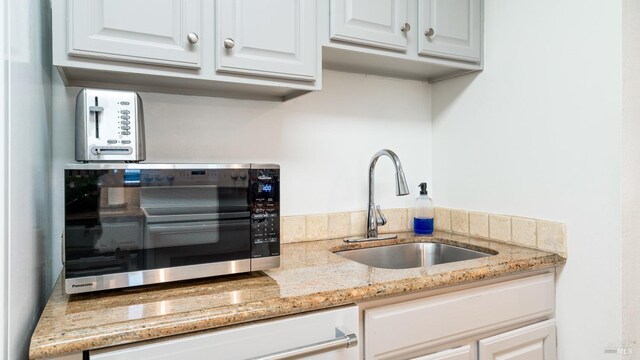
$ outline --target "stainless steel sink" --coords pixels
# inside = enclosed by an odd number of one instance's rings
[[[489,256],[494,254],[481,252],[450,245],[434,243],[409,243],[407,244],[401,244],[359,249],[341,251],[335,253],[345,258],[373,267],[391,269],[404,269],[422,267],[453,262],[475,259]]]

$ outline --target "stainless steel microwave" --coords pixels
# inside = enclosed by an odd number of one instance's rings
[[[65,230],[63,244],[65,291],[70,294],[151,284],[276,268],[280,265],[279,184],[279,166],[270,164],[121,164],[93,163],[68,165],[65,169]]]

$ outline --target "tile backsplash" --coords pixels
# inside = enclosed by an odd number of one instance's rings
[[[435,228],[439,230],[500,241],[557,253],[563,257],[567,257],[566,242],[566,224],[543,220],[504,215],[481,213],[458,209],[436,208],[434,222]],[[366,228],[366,212],[362,211],[281,217],[281,231],[283,243],[288,243],[321,240],[334,238],[363,236]],[[409,231],[413,231],[413,207],[382,210],[388,221],[386,225],[378,228],[380,233],[391,233]]]
[[[498,241],[517,244],[519,245],[557,253],[563,257],[567,257],[566,240],[566,225],[561,223],[515,216],[470,212],[465,210],[442,208],[435,208],[435,229],[461,234],[466,234],[477,237],[487,238]]]

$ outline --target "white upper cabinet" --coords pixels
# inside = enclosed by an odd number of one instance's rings
[[[263,76],[295,80],[310,81],[315,80],[318,47],[316,41],[316,3],[312,0],[218,0],[215,19],[217,25],[216,48],[216,70],[220,72]]]
[[[52,0],[52,36],[53,64],[58,67],[65,85],[146,91],[268,100],[285,100],[322,88],[322,68],[430,81],[437,81],[482,69],[482,0],[173,0]]]
[[[323,67],[330,69],[429,81],[434,82],[465,74],[483,69],[482,48],[483,0],[324,0],[319,2],[324,9],[320,15],[319,35],[323,43]]]
[[[385,49],[400,51],[406,51],[408,46],[407,34],[413,24],[408,17],[408,0],[331,0],[330,7],[330,39]]]
[[[419,51],[420,55],[429,55],[460,60],[476,62],[480,61],[481,53],[481,7],[480,0],[418,0],[419,24],[418,35]]]
[[[66,3],[69,8],[68,35],[68,55],[150,64],[155,64],[197,69],[201,68],[201,53],[198,41],[201,33],[201,24],[200,17],[202,12],[200,0],[155,0],[151,3],[145,0],[71,0]]]
[[[50,0],[52,8],[52,41],[53,63],[59,70],[65,85],[195,95],[203,95],[264,100],[283,101],[321,88],[321,50],[318,40],[318,0]]]

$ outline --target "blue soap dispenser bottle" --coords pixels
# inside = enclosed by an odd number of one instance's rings
[[[434,211],[432,199],[428,196],[427,183],[424,182],[420,184],[419,183],[420,193],[416,200],[416,205],[414,211],[414,234],[432,234],[434,229]]]

